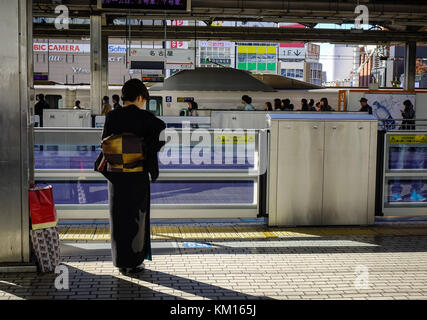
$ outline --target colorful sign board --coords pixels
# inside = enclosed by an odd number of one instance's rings
[[[251,71],[256,72],[265,72],[267,71],[276,72],[277,68],[277,46],[238,46],[238,55],[237,59],[238,63],[237,65],[238,69]]]

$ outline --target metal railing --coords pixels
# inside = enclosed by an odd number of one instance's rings
[[[410,119],[395,118],[391,119],[378,119],[378,129],[384,131],[403,130],[408,131],[406,130],[425,131],[427,130],[427,119]]]

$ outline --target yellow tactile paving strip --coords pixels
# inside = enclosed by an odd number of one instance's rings
[[[386,226],[341,228],[337,227],[325,228],[270,228],[266,226],[244,226],[240,225],[230,226],[214,226],[210,225],[206,226],[180,225],[178,226],[162,225],[151,225],[151,234],[152,240],[169,240],[220,239],[233,239],[237,240],[250,239],[286,238],[299,237],[355,236],[366,235],[419,236],[427,236],[427,226]],[[62,225],[57,228],[60,234],[60,240],[67,241],[106,241],[110,240],[110,234],[109,225]]]

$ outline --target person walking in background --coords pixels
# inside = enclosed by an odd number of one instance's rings
[[[98,164],[98,159],[95,165],[95,170],[99,171],[108,179],[109,191],[110,225],[112,258],[114,266],[120,269],[121,273],[137,273],[144,269],[144,260],[152,260],[150,236],[150,175],[152,183],[156,181],[159,175],[158,158],[158,153],[165,141],[160,141],[160,134],[166,127],[165,123],[148,111],[144,110],[145,103],[149,100],[149,93],[143,82],[138,79],[132,79],[123,84],[122,93],[123,107],[107,113],[102,138],[102,154],[108,164],[103,167]]]
[[[112,98],[113,105],[113,109],[116,110],[122,108],[122,106],[120,104],[120,99],[119,95],[113,95]]]
[[[367,101],[369,101],[365,98],[361,98],[360,100],[361,108],[359,111],[360,112],[369,112],[367,113],[372,114],[372,107],[368,105]]]
[[[403,118],[402,124],[399,130],[415,130],[415,120],[409,120],[411,119],[415,119],[415,111],[413,105],[410,100],[405,100],[403,104],[404,106],[404,110],[400,110]]]
[[[243,95],[245,96],[242,96],[242,103],[245,107],[244,108],[245,111],[254,111],[255,109],[252,105],[252,98],[247,95]]]
[[[46,109],[50,109],[50,108],[49,104],[45,101],[45,97],[44,94],[39,94],[36,98],[37,102],[34,108],[34,114],[39,116],[40,121],[39,123],[40,127],[43,127],[43,110]]]
[[[271,102],[266,102],[265,105],[265,111],[273,111],[272,105]]]
[[[102,103],[103,106],[101,115],[104,116],[106,116],[109,112],[113,110],[113,109],[109,102],[109,98],[108,96],[104,96]]]
[[[277,111],[282,109],[282,101],[279,99],[274,99],[274,110]]]

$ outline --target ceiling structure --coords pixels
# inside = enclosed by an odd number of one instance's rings
[[[93,15],[101,14],[105,17],[103,31],[110,37],[125,36],[129,32],[127,25],[113,25],[113,19],[128,16],[134,18],[160,20],[164,19],[197,20],[207,22],[208,27],[172,27],[167,27],[167,39],[188,40],[196,38],[202,40],[264,41],[274,42],[287,41],[308,41],[342,43],[363,43],[370,44],[412,41],[427,42],[427,5],[422,4],[424,0],[339,0],[296,0],[292,1],[270,0],[192,0],[191,12],[170,12],[138,11],[98,10],[97,0],[33,0],[33,12],[35,17],[56,17],[55,7],[61,3],[69,8],[70,18],[87,18]],[[52,24],[34,24],[34,37],[66,37],[75,38],[89,35],[89,25],[70,25],[70,30],[56,30]],[[353,24],[359,13],[355,13],[356,5],[365,5],[369,10],[369,24],[375,26],[377,30],[355,30],[321,29],[313,28],[320,23]],[[297,22],[306,26],[306,29],[239,27],[209,27],[213,21],[251,21],[274,22]],[[161,26],[144,26],[131,26],[132,38],[145,39],[164,39],[165,29]]]

